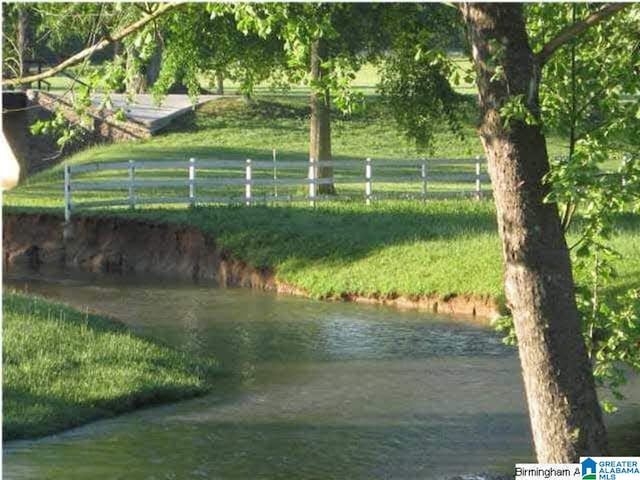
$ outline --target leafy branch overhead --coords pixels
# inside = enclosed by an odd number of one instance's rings
[[[591,14],[583,20],[572,24],[568,26],[561,31],[552,39],[545,44],[536,55],[536,59],[540,65],[544,65],[553,54],[559,49],[592,27],[605,20],[622,10],[631,6],[631,3],[612,3],[606,5],[599,10]]]
[[[106,37],[87,48],[86,48],[55,66],[41,73],[19,78],[2,79],[2,86],[11,86],[35,82],[52,77],[58,73],[76,65],[112,44],[119,41],[143,28],[146,25],[169,11],[184,5],[181,1],[170,3],[160,4],[153,13],[145,15],[137,21],[131,24],[114,34]]]

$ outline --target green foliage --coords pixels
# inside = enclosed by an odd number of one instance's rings
[[[458,135],[462,133],[460,117],[462,100],[449,84],[448,77],[450,64],[443,54],[435,54],[419,55],[421,61],[415,62],[416,55],[409,49],[405,49],[386,59],[380,90],[398,125],[409,139],[414,140],[418,151],[433,151],[434,126],[443,120],[447,122],[453,132]]]
[[[85,3],[34,3],[8,2],[3,4],[3,71],[6,76],[16,77],[20,74],[20,60],[42,59],[54,62],[71,55],[84,47],[84,43],[89,39],[97,39],[106,32],[105,27],[113,19],[113,10],[109,4]],[[19,12],[25,13],[27,20],[25,51],[20,51],[17,37]]]
[[[572,161],[564,161],[555,166],[548,178],[553,188],[549,197],[550,201],[577,206],[581,214],[581,236],[572,246],[577,287],[577,303],[582,316],[584,334],[589,354],[594,364],[594,373],[598,382],[610,389],[616,398],[621,398],[620,386],[625,382],[624,371],[620,365],[625,364],[638,370],[640,366],[638,324],[632,321],[639,308],[636,284],[625,293],[614,296],[605,293],[618,275],[616,267],[624,258],[611,245],[611,238],[615,233],[619,216],[628,212],[640,213],[640,156],[618,155],[619,167],[615,172],[604,172],[600,167],[607,158],[604,148],[594,139],[577,141]],[[613,405],[608,404],[604,407],[610,411]]]
[[[535,125],[539,124],[539,120],[531,111],[526,103],[526,99],[524,93],[519,95],[512,95],[507,102],[502,105],[500,109],[500,116],[506,129],[509,129],[514,121],[522,122],[528,125]]]
[[[226,6],[222,5],[189,4],[175,12],[163,30],[163,41],[164,47],[160,77],[152,90],[159,100],[176,82],[186,85],[191,96],[198,95],[200,88],[199,83],[202,76],[220,74],[239,83],[241,92],[248,95],[252,93],[255,85],[273,75],[284,66],[282,44],[274,35],[267,35],[265,39],[252,32],[243,33]],[[217,13],[211,14],[212,8]]]
[[[58,145],[62,146],[75,138],[78,134],[78,130],[71,127],[64,114],[60,111],[58,111],[51,120],[37,120],[30,128],[30,130],[33,135],[52,135],[56,136]]]
[[[111,320],[79,311],[35,297],[4,291],[3,296],[3,436],[4,440],[41,436],[146,405],[187,398],[210,390],[212,377],[217,369],[215,362],[209,358],[194,358],[153,341],[136,336],[124,326]]]
[[[457,83],[460,79],[460,68],[446,50],[448,40],[455,31],[458,25],[455,11],[447,6],[431,4],[427,6],[415,5],[410,12],[402,11],[390,42],[391,49],[383,56],[380,90],[399,127],[409,139],[413,140],[419,151],[432,151],[433,144],[434,126],[444,121],[457,136],[462,135],[460,110],[464,99],[455,92],[450,83],[450,79]],[[463,77],[469,77],[472,72],[462,71]]]
[[[513,346],[517,346],[517,337],[513,323],[512,317],[508,315],[502,315],[492,320],[491,324],[496,330],[504,335],[502,339],[503,343],[507,345]]]
[[[364,98],[351,86],[355,73],[365,61],[379,55],[384,45],[380,40],[381,30],[385,29],[385,10],[391,7],[374,4],[360,4],[338,3],[333,4],[311,3],[267,3],[263,4],[237,4],[231,7],[239,29],[246,34],[253,32],[265,39],[275,37],[282,41],[288,82],[292,84],[303,84],[323,95],[328,92],[334,101],[334,106],[344,113],[351,113],[362,106]],[[322,61],[323,75],[312,81],[310,69],[310,45],[317,39],[323,39],[328,49]],[[225,11],[224,7],[213,5],[211,9],[216,16]]]
[[[71,122],[64,119],[61,108],[57,109],[50,120],[39,120],[30,128],[33,133],[55,135],[61,149],[94,128],[91,99],[95,92],[102,92],[103,99],[97,110],[112,109],[110,94],[115,91],[120,91],[132,83],[132,79],[138,76],[140,70],[156,48],[155,39],[151,32],[158,26],[157,21],[155,26],[148,27],[125,40],[125,46],[129,46],[127,62],[122,55],[115,55],[111,61],[105,61],[104,57],[91,56],[69,72],[76,80],[70,80],[64,93],[68,94],[67,99],[75,119]],[[67,57],[139,18],[141,12],[147,12],[147,6],[142,4],[56,3],[35,3],[31,4],[14,4],[29,11],[29,59],[33,56],[58,63],[62,57]],[[6,18],[9,22],[4,32],[7,39],[15,35],[18,7],[9,7]],[[122,118],[123,112],[116,112],[116,119]]]
[[[638,119],[640,86],[638,79],[640,72],[640,5],[634,4],[623,12],[593,27],[552,56],[544,66],[540,88],[541,107],[545,128],[549,131],[559,131],[575,141],[589,137],[599,140],[600,148],[607,150],[640,145],[640,123]],[[527,5],[528,30],[530,35],[532,47],[536,50],[570,23],[584,18],[595,10],[602,8],[600,4],[539,3]]]
[[[610,391],[617,400],[622,398],[621,387],[626,383],[625,366],[640,372],[640,306],[637,280],[622,284],[622,288],[611,288],[621,284],[619,267],[630,260],[626,252],[622,253],[613,241],[619,231],[621,216],[640,213],[640,158],[636,155],[616,154],[619,165],[616,171],[604,171],[603,164],[611,165],[613,159],[607,156],[603,147],[594,139],[577,141],[571,162],[563,159],[556,162],[547,179],[552,188],[547,201],[574,206],[580,213],[578,228],[580,233],[577,239],[570,239],[576,285],[576,300],[582,319],[583,333],[589,356],[592,362],[597,383]],[[505,343],[514,344],[516,340],[511,318],[505,317],[495,321],[495,328],[505,334]],[[608,412],[615,411],[614,403],[603,401],[603,408]]]
[[[193,29],[186,28],[184,36],[178,34],[176,38],[179,39],[168,43],[162,54],[162,65],[159,76],[152,89],[155,100],[157,104],[161,103],[162,98],[171,88],[176,83],[186,86],[187,92],[191,98],[197,97],[200,92],[200,87],[198,79],[199,70],[198,65],[198,53],[191,48],[184,48],[185,45],[193,46],[188,42],[195,39],[187,34],[198,35]]]
[[[45,59],[52,63],[57,63],[62,59],[70,56],[135,18],[139,13],[140,4],[130,4],[121,6],[111,3],[87,2],[66,2],[46,3],[30,3],[35,30],[34,43],[34,52],[36,57]],[[104,56],[99,56],[93,60],[102,60]]]
[[[611,391],[615,399],[620,400],[624,398],[620,388],[627,383],[625,368],[629,367],[640,373],[640,289],[633,288],[616,297],[614,302],[599,302],[593,295],[593,290],[583,287],[578,297],[581,311],[591,313],[582,316],[586,319],[585,325],[586,329],[585,336],[594,367],[594,374],[598,383]],[[614,412],[616,408],[614,404],[607,401],[602,404],[607,412]],[[600,279],[606,275],[599,274]]]
[[[110,94],[121,87],[125,80],[122,57],[117,57],[113,63],[108,63],[98,66],[90,66],[87,61],[77,70],[83,79],[82,84],[75,86],[73,98],[68,107],[57,106],[51,119],[37,119],[30,128],[33,134],[39,134],[52,135],[56,137],[56,141],[61,150],[74,141],[82,137],[93,130],[95,126],[94,118],[97,113],[107,110],[112,112],[114,110]],[[96,91],[103,92],[103,97],[97,108],[93,106],[92,98]],[[125,120],[124,112],[120,109],[113,112],[116,120]],[[69,109],[75,118],[74,122],[70,121],[64,109]]]
[[[11,3],[5,3],[2,9],[2,23],[3,27],[2,38],[2,68],[3,76],[19,76],[21,68],[22,55],[30,57],[33,49],[28,46],[27,51],[21,53],[18,43],[18,20],[21,9],[29,9],[29,4]]]

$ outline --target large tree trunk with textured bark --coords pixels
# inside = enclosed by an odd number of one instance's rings
[[[319,162],[332,160],[331,148],[330,95],[328,89],[320,93],[316,91],[312,84],[310,99],[311,112],[310,127],[310,150],[309,154],[310,160]],[[326,73],[321,64],[326,58],[327,49],[325,40],[320,38],[312,41],[310,52],[310,70],[312,82],[320,82]],[[331,178],[333,174],[333,167],[322,167],[317,170],[315,178]],[[334,184],[320,184],[317,190],[319,194],[336,194]]]
[[[501,106],[520,95],[530,111],[539,119],[538,85],[540,78],[540,68],[529,46],[521,4],[470,4],[461,5],[470,38],[477,75],[481,116],[479,131],[487,157],[494,194],[505,265],[505,294],[515,325],[537,460],[544,463],[568,463],[577,461],[579,456],[603,454],[607,452],[606,434],[596,392],[592,370],[581,333],[580,319],[576,304],[570,258],[556,205],[543,201],[549,189],[543,182],[543,176],[550,170],[545,139],[539,126],[514,120],[508,129],[500,113]],[[495,64],[502,65],[503,73],[496,76]]]

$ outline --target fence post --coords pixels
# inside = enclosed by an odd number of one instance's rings
[[[131,209],[135,209],[135,192],[134,188],[135,174],[135,160],[129,160],[129,169],[128,167],[129,175],[129,204]]]
[[[277,199],[278,194],[277,183],[277,153],[275,148],[273,148],[273,169],[274,189],[274,195]]]
[[[249,206],[251,205],[252,192],[251,188],[252,172],[251,160],[247,158],[246,162],[245,173],[245,193],[246,205]]]
[[[421,172],[422,188],[422,192],[423,200],[426,200],[427,192],[427,170],[426,159],[423,158],[421,161]]]
[[[189,202],[191,207],[194,207],[196,202],[195,197],[195,159],[190,157],[189,162],[188,172],[189,184]]]
[[[65,223],[69,223],[71,216],[71,170],[69,164],[65,163],[64,168],[64,207]]]
[[[371,159],[367,157],[365,164],[365,191],[366,205],[370,205],[371,201],[372,189],[372,166]]]
[[[481,158],[480,156],[476,156],[476,177],[475,184],[476,196],[476,200],[480,200],[481,198]]]
[[[310,162],[308,174],[309,184],[309,191],[310,205],[315,207],[316,191],[316,167],[315,160],[312,158]]]

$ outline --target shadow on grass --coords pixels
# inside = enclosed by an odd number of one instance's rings
[[[131,218],[171,222],[193,225],[214,236],[229,253],[248,262],[256,268],[273,267],[285,260],[337,262],[353,262],[386,247],[402,244],[432,240],[448,240],[454,242],[461,237],[472,238],[477,235],[496,232],[496,225],[492,205],[488,202],[468,201],[410,202],[388,202],[369,207],[359,203],[334,203],[313,208],[305,205],[254,206],[249,208],[241,206],[198,207],[184,210],[152,209],[136,211],[122,210],[115,215]]]
[[[194,208],[147,208],[133,211],[121,209],[85,211],[76,215],[89,216],[113,216],[143,220],[193,225],[214,236],[230,255],[243,260],[258,268],[274,267],[286,260],[346,263],[355,261],[390,246],[429,241],[452,241],[452,250],[459,239],[471,241],[476,237],[497,232],[494,207],[491,201],[458,200],[424,201],[384,201],[368,207],[362,202],[334,202],[311,208],[306,203],[251,206],[201,206]],[[616,227],[621,233],[640,232],[640,218],[636,215],[620,215]],[[6,211],[41,213],[42,207],[8,207]],[[574,226],[575,232],[581,231],[579,219]]]
[[[241,129],[262,128],[267,127],[271,129],[285,128],[290,130],[291,124],[278,124],[278,122],[308,122],[311,112],[308,96],[285,95],[274,93],[267,93],[249,101],[238,99],[228,99],[212,101],[199,106],[195,112],[175,120],[163,130],[162,134],[175,133],[198,132],[229,124]],[[393,113],[385,101],[377,95],[365,95],[365,102],[361,107],[350,113],[345,113],[334,107],[331,112],[332,121],[367,125],[374,121],[392,121]],[[460,95],[458,106],[464,120],[469,125],[475,125],[477,112],[474,97]],[[309,128],[305,123],[304,128]]]
[[[625,213],[615,213],[611,214],[614,227],[614,232],[619,233],[632,232],[636,231],[640,234],[640,214],[627,212]],[[583,232],[583,231],[586,226],[584,219],[580,217],[580,214],[578,213],[571,225],[569,232],[578,235]]]

